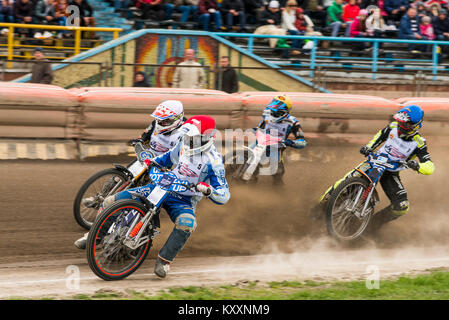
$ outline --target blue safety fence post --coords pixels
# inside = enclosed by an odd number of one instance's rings
[[[253,51],[254,37],[248,37],[248,50],[251,54]]]
[[[432,49],[432,67],[433,81],[436,81],[436,77],[438,70],[438,51],[437,53],[438,46],[437,44],[433,44]]]
[[[313,78],[314,76],[315,63],[316,57],[316,53],[318,42],[318,40],[317,39],[313,39],[313,46],[311,50],[310,63],[310,70],[311,68],[310,77]]]
[[[375,80],[377,71],[378,53],[379,42],[378,41],[374,41],[373,43],[372,60],[372,79]]]

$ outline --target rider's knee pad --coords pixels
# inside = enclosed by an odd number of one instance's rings
[[[392,213],[397,216],[401,216],[405,214],[409,211],[409,202],[408,200],[404,200],[398,204],[393,205],[391,209],[392,209]]]
[[[184,213],[179,215],[176,219],[175,224],[175,228],[191,233],[195,230],[197,225],[196,221],[195,216],[194,216],[190,214]]]

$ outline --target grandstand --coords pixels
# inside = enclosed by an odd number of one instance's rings
[[[246,14],[247,22],[243,29],[237,24],[231,27],[222,26],[218,28],[212,23],[211,28],[215,29],[215,35],[230,42],[235,46],[250,54],[255,55],[266,63],[266,67],[282,69],[301,80],[312,83],[314,90],[321,87],[325,81],[328,85],[339,82],[346,81],[351,78],[360,84],[373,84],[408,80],[410,85],[404,91],[421,91],[425,88],[435,88],[435,91],[444,92],[440,85],[449,80],[446,73],[449,68],[445,37],[439,37],[437,41],[421,39],[398,39],[401,34],[401,20],[388,20],[389,16],[384,16],[391,28],[384,31],[382,38],[366,37],[348,37],[342,27],[337,34],[338,39],[331,36],[332,28],[322,23],[322,19],[312,19],[315,31],[323,36],[300,35],[268,36],[255,35],[254,32],[261,23],[260,17],[249,11]],[[81,38],[77,44],[76,37],[59,39],[55,37],[48,39],[40,39],[14,38],[14,51],[12,55],[9,48],[11,39],[6,35],[0,37],[2,51],[0,56],[30,61],[33,46],[45,46],[47,57],[51,60],[60,61],[79,53],[98,46],[119,36],[143,29],[158,31],[162,29],[169,30],[174,35],[182,35],[182,31],[203,29],[199,14],[190,14],[187,19],[180,10],[168,13],[167,8],[169,1],[164,2],[159,8],[161,15],[146,11],[144,1],[129,2],[125,7],[123,1],[105,0],[87,0],[94,11],[92,16],[98,29],[93,36],[85,32],[80,33]],[[21,75],[29,69],[29,65],[16,61],[12,69],[3,67],[3,76],[6,81]],[[268,37],[275,37],[286,40],[287,46],[271,48],[268,43]],[[309,41],[313,42],[313,46],[294,48],[293,44],[296,39],[301,39],[302,45]],[[366,49],[361,49],[359,44],[363,42],[372,44]],[[358,2],[360,9],[366,8],[368,1]],[[432,15],[433,3],[424,14]],[[422,89],[410,89],[410,86],[417,86],[417,81]],[[226,12],[221,10],[224,26]],[[281,7],[287,8],[286,2],[280,1]],[[421,51],[410,50],[412,44]],[[437,14],[432,20],[433,24],[439,18]],[[445,3],[439,3],[439,9],[443,8]],[[224,0],[218,5],[225,7]],[[9,72],[15,74],[8,77]],[[237,68],[242,67],[240,63]]]

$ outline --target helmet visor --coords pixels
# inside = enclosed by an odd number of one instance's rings
[[[163,126],[161,127],[166,127],[172,125],[176,120],[173,118],[166,118],[168,119],[158,120],[157,121],[158,125]]]
[[[210,138],[203,135],[196,135],[194,136],[184,135],[183,140],[184,145],[186,146],[190,149],[196,149],[201,147],[209,142]]]
[[[419,122],[418,124],[410,122],[411,121],[398,121],[398,124],[401,129],[406,132],[412,132],[416,130],[419,126]]]
[[[287,109],[287,105],[283,102],[279,100],[273,99],[267,107],[268,108],[272,110],[278,110],[282,109],[286,110]]]

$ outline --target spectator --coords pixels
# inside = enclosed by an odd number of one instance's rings
[[[387,25],[384,20],[381,12],[382,12],[380,8],[378,8],[373,10],[371,14],[367,17],[366,22],[367,32],[374,35],[374,37],[378,38],[382,37],[385,31],[390,30],[396,30],[396,27],[393,25]]]
[[[384,5],[385,11],[387,12],[388,16],[388,24],[394,24],[395,21],[400,21],[401,19],[404,15],[409,7],[409,1],[407,0],[385,0]]]
[[[296,17],[295,26],[299,32],[299,34],[303,34],[307,36],[322,36],[321,32],[314,31],[314,25],[311,19],[305,13],[304,15],[304,10],[301,8],[297,8],[296,11]]]
[[[256,25],[260,23],[262,13],[265,9],[263,5],[263,0],[243,0],[244,4],[244,9],[246,16],[246,21],[249,23]]]
[[[420,25],[420,32],[423,37],[424,38],[428,40],[434,40],[436,37],[434,31],[433,25],[431,23],[431,19],[429,16],[426,16],[422,17]]]
[[[285,8],[282,13],[282,18],[281,27],[290,35],[299,35],[299,31],[297,29],[295,25],[296,17],[296,9],[298,6],[295,0],[288,0]],[[303,40],[297,39],[293,39],[291,48],[295,49],[299,49],[302,45]],[[301,52],[295,50],[291,53],[295,54],[299,54]]]
[[[420,19],[424,16],[427,16],[427,10],[423,2],[419,1],[416,1],[412,3],[411,2],[410,7],[411,7],[416,9],[418,13],[419,14],[417,14]]]
[[[357,5],[356,0],[349,0],[348,4],[345,5],[343,9],[343,20],[347,25],[345,33],[345,36],[348,37],[350,36],[350,27],[353,21],[358,17],[360,9],[361,8]]]
[[[69,15],[70,14],[66,12],[68,5],[68,0],[57,0],[55,3],[55,15],[57,23],[62,26],[66,26],[67,24],[67,19]],[[58,34],[58,37],[62,36],[68,38],[72,36],[72,31],[62,31],[64,32]]]
[[[15,22],[14,13],[14,9],[13,2],[11,2],[8,0],[2,0],[0,6],[0,22],[5,23],[13,23]]]
[[[367,25],[367,21],[368,11],[364,9],[361,9],[358,16],[350,26],[350,37],[369,38],[373,37],[380,38],[380,32],[372,29],[368,29]],[[361,51],[365,50],[366,46],[364,42],[358,42],[355,46]],[[378,44],[381,45],[381,43]]]
[[[142,12],[141,19],[147,20],[149,19],[157,21],[161,21],[165,18],[165,13],[164,8],[162,4],[162,0],[137,0],[137,5],[141,10]]]
[[[238,79],[237,74],[234,69],[230,65],[228,56],[222,56],[220,60],[220,67],[217,72],[215,79],[215,89],[223,91],[229,93],[233,93],[238,92]]]
[[[445,41],[449,40],[449,20],[447,16],[447,11],[443,9],[439,12],[438,18],[434,19],[433,23],[435,34],[438,40],[445,40]],[[446,47],[448,46],[444,46],[444,48]]]
[[[33,3],[29,0],[15,0],[14,5],[14,17],[16,23],[26,24],[30,24],[34,23],[34,10]],[[17,29],[18,33],[23,36],[32,37],[33,35],[33,29],[25,29]]]
[[[320,25],[324,27],[326,24],[327,11],[324,9],[323,0],[299,0],[298,3],[299,7],[304,9],[306,15],[312,19],[317,19],[315,20],[319,21]]]
[[[196,18],[196,13],[198,9],[198,0],[168,0],[164,5],[165,15],[165,19],[168,20],[172,19],[173,12],[177,12],[181,13],[180,22],[187,22],[191,14]]]
[[[78,7],[79,12],[80,16],[80,26],[95,26],[95,20],[93,16],[93,10],[92,8],[87,1],[88,0],[71,0],[68,5],[72,5]]]
[[[35,10],[35,15],[37,23],[42,24],[58,24],[58,21],[56,19],[56,11],[53,0],[39,0],[37,3]]]
[[[439,12],[441,9],[441,5],[438,3],[433,3],[431,4],[430,4],[427,11],[428,11],[428,15],[433,19],[439,16]]]
[[[417,11],[413,8],[409,8],[406,14],[401,18],[399,30],[399,39],[418,40],[422,40],[423,38],[420,31],[419,24],[419,20],[417,16]],[[412,53],[417,53],[422,50],[422,46],[418,46],[418,50],[414,50],[415,45],[410,43],[409,47],[409,51],[414,52]]]
[[[30,82],[33,83],[51,84],[53,77],[53,72],[51,66],[51,64],[46,62],[47,60],[44,55],[42,47],[36,47],[34,51],[35,60],[32,67],[32,74]]]
[[[33,23],[33,19],[34,13],[33,3],[29,0],[16,0],[14,6],[14,13],[15,19],[17,23],[28,24]]]
[[[136,72],[134,81],[133,86],[134,87],[151,87],[147,78],[147,76],[143,71],[139,71],[137,72]]]
[[[184,55],[184,61],[178,64],[179,68],[177,66],[173,76],[173,88],[189,88],[198,89],[204,87],[205,77],[201,64],[195,61],[195,51],[192,49],[186,49]],[[189,66],[198,66],[197,68]]]
[[[221,2],[221,6],[220,10],[226,22],[226,26],[227,30],[231,30],[237,19],[239,20],[240,30],[244,32],[246,29],[246,18],[244,10],[244,5],[242,0],[224,0]]]
[[[343,20],[342,14],[343,12],[343,8],[342,4],[343,0],[334,0],[332,4],[332,5],[327,8],[327,25],[331,27],[331,37],[337,37],[340,29],[340,27],[346,28],[346,25]]]
[[[211,31],[219,30],[222,28],[221,15],[218,9],[218,2],[215,0],[199,0],[198,10],[200,15],[199,18],[200,25],[203,24],[203,31],[207,31],[211,29]],[[211,15],[213,17],[215,24],[213,28],[209,28],[210,19]]]
[[[281,21],[281,12],[279,8],[280,5],[278,1],[274,0],[269,2],[268,9],[263,11],[261,19],[261,25],[255,30],[254,34],[273,35],[280,35],[278,36],[286,35],[286,31],[280,27]],[[275,48],[278,42],[278,38],[269,38],[269,44],[270,48]]]

